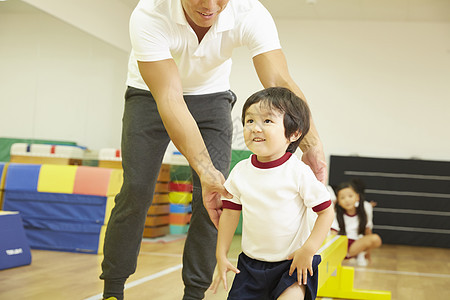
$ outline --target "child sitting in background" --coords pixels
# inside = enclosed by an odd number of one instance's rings
[[[254,154],[249,158],[238,163],[233,169],[224,187],[233,195],[233,199],[223,199],[223,212],[220,217],[216,255],[217,259],[216,273],[211,289],[215,292],[221,281],[227,290],[226,272],[231,271],[237,273],[228,296],[229,300],[258,299],[315,299],[317,291],[317,268],[321,257],[315,254],[328,234],[334,215],[328,190],[315,176],[309,167],[293,154],[298,147],[300,141],[308,132],[310,121],[310,114],[306,103],[286,88],[266,88],[252,95],[243,106],[242,120],[244,127],[244,139],[247,146]],[[238,224],[241,211],[243,215],[242,236],[242,252],[239,256],[237,268],[229,262],[227,255],[235,230]],[[318,216],[311,231],[308,220],[307,211],[310,207]]]
[[[370,250],[381,246],[382,241],[379,235],[372,233],[373,224],[372,219],[372,205],[365,200],[364,193],[364,185],[358,180],[351,180],[353,181],[341,183],[335,190],[337,199],[335,205],[336,216],[331,227],[331,234],[347,235],[348,241],[348,249],[347,258],[357,257],[357,264],[361,266],[366,266],[370,260]]]

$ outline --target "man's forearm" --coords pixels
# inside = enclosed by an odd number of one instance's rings
[[[182,103],[170,102],[165,103],[158,106],[159,111],[165,127],[171,139],[177,148],[186,158],[192,167],[197,173],[200,176],[206,172],[214,168],[212,162],[197,125],[195,121],[185,105],[184,101]]]
[[[323,146],[318,133],[317,129],[313,120],[312,112],[311,111],[310,122],[310,128],[308,133],[302,140],[299,146],[302,151],[302,152],[306,152],[309,148],[316,146],[322,148]],[[287,80],[285,87],[290,89],[292,91],[300,98],[304,101],[307,102],[307,101],[303,93],[299,87],[292,81],[294,80],[289,80],[288,82]]]
[[[302,91],[292,78],[288,70],[287,62],[284,54],[281,49],[275,50],[260,54],[253,58],[255,69],[262,84],[265,88],[278,86],[288,88],[307,103],[306,99]],[[305,136],[300,145],[303,152],[314,146],[318,146],[322,149],[322,144],[317,130],[311,117],[310,133]]]
[[[178,150],[186,157],[190,164],[199,176],[211,170],[215,170],[196,122],[189,111],[183,97],[183,91],[181,82],[176,64],[171,58],[167,60],[152,62],[138,62],[139,69],[143,78],[150,90],[158,106],[158,110],[167,132]]]
[[[323,146],[314,122],[312,117],[311,115],[310,124],[310,129],[307,135],[304,137],[299,146],[303,153],[304,152],[305,152],[312,147],[320,147],[322,150]]]

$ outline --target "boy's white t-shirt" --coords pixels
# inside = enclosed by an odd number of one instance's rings
[[[287,154],[277,161],[266,163],[257,162],[255,155],[238,163],[231,172],[224,186],[233,195],[232,199],[224,199],[224,208],[242,209],[243,218],[242,241],[242,250],[248,256],[257,260],[273,262],[286,260],[288,256],[303,245],[309,236],[312,228],[310,228],[307,215],[307,208],[312,208],[316,211],[320,211],[331,205],[330,195],[326,187],[317,180],[310,168],[294,155]]]

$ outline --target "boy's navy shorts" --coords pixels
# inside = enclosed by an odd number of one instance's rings
[[[249,257],[242,252],[239,256],[237,268],[241,271],[235,277],[230,291],[228,297],[229,300],[268,300],[277,299],[288,287],[297,282],[297,271],[296,269],[290,277],[289,272],[292,260],[288,260],[279,262],[268,262],[256,260]],[[314,300],[317,294],[318,278],[318,267],[322,258],[318,255],[314,255],[312,264],[313,272],[313,277],[308,273],[307,284],[305,290],[305,299],[310,300]]]

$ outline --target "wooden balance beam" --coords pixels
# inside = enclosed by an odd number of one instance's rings
[[[317,297],[350,299],[373,300],[391,300],[391,292],[389,291],[368,290],[356,289],[353,287],[354,279],[354,268],[350,267],[342,266],[342,262],[347,254],[347,248],[348,240],[346,236],[330,235],[324,242],[322,246],[317,252],[317,254],[321,255],[322,260],[319,266],[318,293]]]

